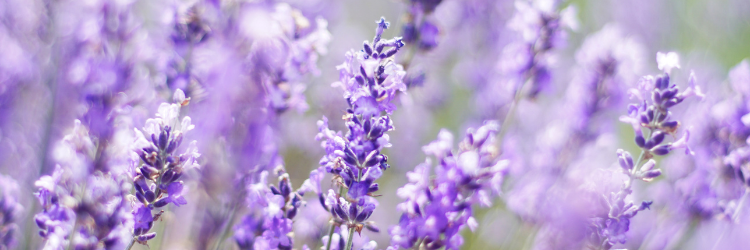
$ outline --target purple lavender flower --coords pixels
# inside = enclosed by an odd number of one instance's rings
[[[443,0],[409,0],[408,13],[407,11],[405,18],[407,21],[402,28],[402,33],[403,41],[407,44],[414,44],[421,50],[428,51],[437,46],[438,42],[439,29],[433,21],[428,19],[428,17]]]
[[[256,183],[248,187],[248,204],[251,204],[251,208],[257,208],[255,213],[248,214],[243,219],[241,223],[235,226],[234,240],[241,249],[292,249],[293,245],[292,230],[293,220],[297,214],[300,207],[304,205],[302,198],[305,192],[301,189],[293,192],[289,175],[283,172],[283,168],[278,168],[279,181],[277,187],[273,185],[267,185],[265,180],[268,173],[264,171],[261,175],[261,179]]]
[[[406,86],[403,81],[405,73],[402,66],[393,62],[392,58],[404,45],[399,37],[386,40],[381,39],[382,32],[390,26],[382,17],[377,23],[376,34],[372,41],[365,41],[362,50],[346,52],[346,61],[338,66],[340,81],[333,84],[334,87],[341,87],[344,91],[344,97],[350,106],[344,119],[348,130],[346,134],[328,129],[328,121],[326,117],[318,122],[319,132],[315,139],[324,141],[320,144],[327,153],[320,161],[321,167],[311,173],[310,177],[303,185],[304,191],[315,191],[323,207],[332,214],[333,222],[328,238],[327,249],[331,249],[334,230],[337,226],[345,225],[349,229],[347,250],[351,248],[354,230],[360,233],[363,228],[376,232],[380,230],[371,222],[367,221],[378,203],[371,195],[380,189],[375,181],[382,176],[382,171],[388,168],[387,157],[381,153],[382,149],[390,147],[389,138],[386,132],[394,129],[389,116],[396,108],[392,101],[398,91],[406,91]],[[320,183],[324,171],[332,174],[335,185],[339,187],[339,191],[331,190],[324,196]]]
[[[16,236],[18,232],[18,227],[16,223],[23,208],[19,203],[19,187],[15,180],[5,175],[0,175],[0,248],[5,249],[11,249],[15,247],[17,240]]]
[[[399,224],[390,229],[392,247],[438,249],[442,247],[449,249],[459,249],[465,242],[459,233],[464,228],[476,229],[477,223],[473,216],[473,204],[479,204],[485,206],[491,206],[491,193],[499,194],[501,185],[509,163],[505,160],[498,160],[498,151],[494,143],[494,138],[499,126],[494,122],[489,122],[475,131],[470,129],[456,152],[452,150],[454,137],[446,130],[441,130],[437,140],[422,148],[426,154],[434,156],[439,164],[434,167],[434,177],[431,173],[431,163],[429,159],[423,164],[416,167],[414,171],[408,173],[409,183],[398,190],[398,195],[406,201],[398,205],[398,209],[403,212]]]
[[[536,97],[551,82],[551,72],[550,68],[551,51],[562,46],[566,39],[566,34],[564,28],[577,29],[577,24],[575,20],[576,10],[572,6],[562,10],[558,10],[559,1],[519,1],[515,2],[516,12],[513,18],[508,21],[508,26],[520,34],[522,39],[506,46],[503,52],[498,66],[502,72],[512,79],[509,83],[516,87],[516,91],[520,91],[528,80],[530,85],[527,95],[532,98]]]
[[[398,91],[406,91],[406,86],[403,81],[405,73],[402,66],[393,62],[390,58],[394,56],[404,45],[400,37],[387,40],[381,40],[381,34],[390,25],[382,17],[376,30],[376,35],[372,42],[365,41],[362,50],[356,52],[352,50],[346,53],[345,62],[337,67],[340,77],[340,81],[333,84],[334,87],[341,87],[344,91],[344,96],[347,100],[351,108],[350,113],[359,116],[368,117],[385,112],[389,114],[395,110],[395,105],[392,101]]]
[[[188,104],[190,100],[181,90],[177,90],[173,98],[175,103],[162,103],[159,107],[156,119],[148,119],[144,128],[136,131],[137,136],[136,151],[143,163],[136,171],[133,180],[135,188],[135,197],[140,203],[134,211],[134,216],[141,219],[136,225],[130,247],[135,242],[145,245],[147,240],[154,238],[155,234],[148,232],[154,220],[160,217],[163,211],[159,209],[171,203],[178,206],[187,204],[186,198],[182,197],[183,183],[179,179],[185,172],[200,167],[196,160],[200,155],[196,148],[196,141],[192,141],[182,155],[176,152],[180,146],[185,134],[194,128],[191,122],[191,118],[186,116],[179,120],[180,108]],[[152,211],[158,211],[152,216]]]
[[[193,93],[194,101],[201,103],[191,110],[191,115],[201,127],[201,151],[209,153],[205,158],[209,159],[201,176],[207,192],[225,205],[210,211],[213,223],[202,223],[199,248],[208,248],[207,244],[217,238],[220,243],[228,237],[237,217],[242,217],[242,209],[250,205],[251,214],[260,209],[254,203],[246,204],[246,187],[254,185],[262,171],[272,171],[278,166],[283,166],[283,159],[279,154],[277,131],[279,117],[288,110],[304,111],[309,107],[305,100],[306,77],[320,73],[317,66],[319,56],[327,53],[327,44],[331,39],[326,20],[292,7],[288,4],[274,1],[242,2],[232,8],[226,8],[217,3],[201,2],[188,4],[189,11],[180,14],[174,32],[178,35],[174,45],[179,48],[188,47],[173,59],[175,65],[169,77],[175,79],[172,88],[187,86],[186,93]],[[200,207],[211,208],[213,204],[201,204]],[[189,37],[201,37],[189,41]],[[217,145],[222,149],[216,150]]]
[[[594,126],[598,121],[596,120],[597,114],[607,113],[608,110],[618,109],[624,104],[627,90],[631,83],[636,81],[645,57],[644,53],[645,48],[633,38],[625,36],[620,28],[614,25],[607,25],[601,30],[586,39],[576,54],[576,60],[580,67],[575,73],[574,77],[566,92],[566,101],[570,103],[570,107],[563,116],[572,121],[569,126],[580,134],[596,134],[597,131],[590,131],[589,126]]]
[[[619,192],[613,192],[606,200],[610,212],[605,216],[599,215],[591,219],[593,230],[590,244],[598,249],[609,249],[616,244],[624,244],[627,240],[626,233],[629,229],[631,218],[641,211],[649,208],[652,202],[647,200],[638,205],[625,200],[632,192],[633,181],[637,179],[648,182],[661,175],[661,170],[655,168],[656,162],[653,155],[665,155],[676,149],[685,148],[687,154],[693,154],[687,144],[689,136],[688,130],[682,138],[669,142],[664,141],[667,135],[673,135],[677,132],[680,123],[672,118],[669,109],[682,102],[687,98],[695,96],[701,98],[703,94],[695,82],[695,76],[691,73],[688,88],[681,92],[676,84],[670,83],[670,74],[672,69],[680,67],[678,55],[673,52],[664,54],[660,52],[657,56],[658,68],[664,71],[664,75],[656,77],[646,76],[639,83],[637,87],[629,91],[630,97],[639,103],[628,106],[628,116],[622,116],[620,120],[631,124],[636,133],[635,140],[636,144],[643,150],[635,162],[630,153],[621,149],[617,151],[619,164],[622,170],[628,177],[625,184]]]
[[[64,138],[55,151],[58,163],[52,176],[42,176],[35,184],[39,189],[36,195],[42,206],[42,211],[36,214],[34,218],[37,225],[40,229],[39,234],[46,240],[44,249],[56,249],[66,247],[72,244],[77,248],[86,249],[100,249],[102,245],[106,248],[121,248],[126,245],[130,237],[129,229],[133,220],[132,216],[128,211],[128,204],[127,195],[131,187],[123,176],[95,170],[93,164],[98,158],[91,158],[94,152],[108,150],[102,143],[94,144],[86,128],[77,119],[72,133]],[[124,166],[118,165],[118,161],[114,161],[116,154],[111,154],[109,160],[103,163],[109,165],[108,169],[116,169]]]

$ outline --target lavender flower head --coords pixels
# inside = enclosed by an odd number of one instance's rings
[[[200,167],[196,159],[201,156],[197,150],[196,141],[192,141],[181,155],[176,152],[182,142],[185,133],[193,129],[190,117],[185,116],[180,120],[180,109],[189,103],[190,98],[186,98],[182,90],[177,90],[173,96],[174,103],[163,103],[159,106],[156,118],[148,119],[143,129],[135,131],[137,138],[135,149],[143,164],[135,170],[133,181],[135,188],[135,197],[140,203],[134,209],[135,225],[133,233],[133,241],[143,244],[157,235],[153,232],[149,233],[154,221],[158,219],[164,211],[159,209],[171,203],[179,207],[188,203],[183,196],[184,183],[178,179],[186,172]]]
[[[695,96],[702,99],[703,94],[696,84],[695,75],[691,73],[688,88],[681,92],[676,84],[670,82],[670,74],[672,69],[680,67],[678,55],[674,52],[666,53],[659,52],[657,56],[658,67],[665,74],[657,77],[649,76],[642,78],[637,87],[629,91],[630,97],[638,103],[628,106],[628,116],[622,116],[619,120],[631,124],[635,132],[635,144],[643,150],[635,162],[630,153],[621,149],[617,151],[619,164],[623,172],[628,178],[620,191],[611,193],[608,197],[604,198],[609,207],[609,213],[605,216],[600,215],[591,219],[593,230],[589,242],[598,249],[609,249],[616,244],[622,244],[626,242],[631,220],[638,212],[649,208],[652,202],[646,200],[637,205],[625,199],[633,192],[632,187],[633,181],[637,179],[648,182],[661,175],[661,170],[656,168],[656,161],[652,158],[656,155],[665,155],[676,149],[684,148],[686,154],[693,154],[687,144],[689,137],[688,129],[682,138],[669,142],[664,141],[668,135],[674,137],[680,125],[679,121],[674,121],[669,109],[682,102],[687,98]]]
[[[18,185],[14,179],[8,176],[0,175],[0,249],[11,249],[15,247],[17,241],[16,236],[18,228],[16,221],[20,215],[23,208],[19,202],[18,198],[19,193],[19,189]]]
[[[724,153],[722,162],[732,170],[736,179],[746,187],[750,187],[750,168],[747,167],[750,160],[750,87],[746,86],[750,78],[750,65],[746,59],[730,71],[730,81],[734,90],[739,94],[736,97],[725,101],[721,105],[727,109],[723,122],[727,124],[724,135],[715,144],[721,145],[721,149],[729,152],[718,152],[719,154]]]
[[[571,125],[573,129],[583,132],[597,132],[587,130],[586,126],[590,126],[595,114],[619,107],[626,101],[625,94],[631,83],[637,81],[638,74],[642,71],[641,66],[645,57],[645,48],[632,37],[627,37],[618,26],[608,25],[586,39],[576,54],[576,61],[580,66],[566,92],[566,96],[571,105],[571,112],[564,115],[566,119],[572,115],[575,119],[567,119],[575,122]]]
[[[554,49],[563,46],[567,36],[564,28],[577,29],[578,24],[575,18],[577,10],[571,6],[558,11],[559,1],[555,0],[545,0],[523,1],[515,1],[516,13],[508,22],[508,27],[520,34],[521,39],[506,46],[502,53],[498,68],[506,75],[511,78],[510,83],[514,85],[519,91],[526,82],[530,82],[528,96],[533,98],[543,90],[549,84],[551,77],[549,68],[552,58],[550,52]]]
[[[264,171],[260,174],[258,182],[247,187],[248,191],[248,203],[256,213],[249,214],[243,218],[242,222],[235,227],[234,239],[237,243],[240,249],[292,249],[293,245],[293,220],[298,213],[298,209],[305,204],[301,197],[305,194],[302,190],[294,191],[289,180],[289,175],[283,171],[283,166],[276,169],[279,177],[278,187],[267,184],[267,180],[268,172]]]
[[[264,100],[267,105],[279,113],[291,108],[301,112],[307,110],[308,106],[304,97],[305,86],[303,77],[307,75],[318,75],[319,71],[316,65],[319,56],[327,53],[327,45],[331,39],[331,35],[327,29],[328,25],[325,19],[318,17],[312,22],[298,10],[285,3],[278,3],[272,4],[261,3],[257,4],[247,4],[243,8],[244,15],[237,20],[240,24],[239,29],[240,34],[250,41],[248,57],[253,80],[265,90]]]
[[[94,170],[93,164],[97,159],[96,152],[104,151],[105,146],[90,137],[87,128],[77,119],[70,135],[65,136],[55,151],[57,164],[52,175],[42,176],[34,185],[39,188],[36,195],[42,207],[42,211],[36,214],[34,218],[37,225],[40,229],[39,235],[45,239],[44,249],[58,249],[72,245],[80,249],[123,248],[127,243],[133,221],[132,216],[128,211],[127,195],[131,187],[124,176],[98,170]],[[110,161],[110,170],[125,166],[116,166],[117,161]]]
[[[406,91],[406,86],[403,81],[405,73],[402,66],[394,62],[393,57],[404,45],[399,37],[385,40],[381,39],[382,32],[390,26],[382,17],[376,29],[376,34],[372,41],[365,41],[362,50],[346,52],[346,61],[337,67],[340,74],[340,81],[333,84],[334,87],[341,87],[344,91],[344,98],[348,101],[349,108],[343,118],[348,129],[346,134],[328,129],[328,120],[325,116],[318,122],[319,132],[315,139],[322,140],[321,146],[327,151],[320,161],[321,167],[311,172],[310,178],[303,183],[303,191],[316,191],[321,205],[331,213],[333,225],[330,232],[333,233],[335,227],[345,225],[350,229],[348,243],[351,248],[353,230],[360,232],[364,228],[376,232],[380,230],[371,222],[367,221],[379,203],[371,195],[380,188],[375,182],[389,166],[387,162],[387,157],[381,153],[382,148],[390,147],[389,138],[385,133],[393,129],[393,124],[388,114],[392,113],[396,107],[392,102],[398,91]],[[325,173],[331,173],[338,190],[329,190],[324,195],[320,183]],[[329,234],[329,241],[333,239]]]
[[[420,50],[430,50],[438,45],[438,36],[440,31],[437,25],[431,20],[426,17],[435,11],[434,10],[443,0],[409,0],[408,13],[407,11],[405,18],[407,20],[402,29],[403,41],[408,44],[415,44]]]
[[[487,123],[475,131],[470,129],[459,147],[458,151],[453,151],[453,135],[445,129],[441,131],[437,140],[424,147],[423,152],[434,157],[439,164],[433,168],[430,160],[417,166],[414,171],[406,174],[410,182],[398,190],[398,196],[406,200],[397,206],[402,213],[399,224],[390,229],[392,249],[404,248],[427,249],[460,249],[464,241],[460,234],[461,230],[467,227],[474,231],[478,225],[473,215],[473,205],[491,206],[491,193],[499,194],[508,164],[508,160],[498,160],[499,152],[494,143],[494,138],[499,128],[498,124],[492,121]]]
[[[345,54],[345,62],[338,66],[340,80],[331,86],[343,88],[345,97],[351,106],[352,114],[365,117],[378,115],[382,112],[391,113],[396,109],[392,101],[398,91],[406,91],[406,86],[403,80],[405,73],[403,66],[395,63],[392,58],[404,45],[400,37],[385,40],[381,40],[382,32],[391,25],[382,17],[376,30],[376,34],[372,42],[364,41],[362,50],[358,51],[351,50]]]

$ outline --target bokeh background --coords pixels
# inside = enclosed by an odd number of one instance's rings
[[[130,21],[138,23],[132,36],[120,44],[117,58],[142,62],[134,67],[128,92],[132,127],[142,127],[144,119],[153,116],[159,103],[168,100],[176,88],[184,89],[193,100],[184,114],[193,117],[196,128],[191,137],[201,143],[203,170],[186,177],[188,206],[170,208],[155,228],[159,236],[146,246],[138,245],[133,249],[213,249],[216,239],[203,237],[223,227],[226,220],[238,221],[226,209],[235,205],[236,170],[263,156],[242,156],[242,151],[226,150],[233,142],[231,137],[233,126],[267,122],[256,119],[258,109],[241,107],[259,103],[243,84],[251,84],[233,75],[250,75],[253,68],[233,67],[232,54],[248,52],[238,46],[244,39],[233,34],[231,21],[211,29],[209,39],[232,41],[182,48],[170,36],[176,17],[194,6],[218,4],[234,20],[253,22],[253,18],[243,19],[248,13],[232,9],[246,1],[162,1],[125,0],[110,1]],[[728,78],[731,69],[750,56],[750,1],[743,0],[679,1],[675,0],[593,1],[561,1],[561,8],[575,5],[578,28],[568,32],[563,46],[554,49],[551,84],[535,98],[522,100],[510,131],[520,151],[504,187],[510,190],[525,179],[512,176],[540,156],[534,151],[556,135],[545,127],[556,119],[554,106],[564,105],[566,92],[574,81],[577,64],[576,55],[587,37],[607,27],[618,27],[623,36],[642,45],[638,75],[658,74],[655,53],[671,51],[679,53],[681,68],[675,70],[673,80],[684,86],[692,69],[707,98],[674,110],[675,117],[684,117],[684,128],[706,117],[696,117],[732,94]],[[32,217],[39,210],[34,183],[40,176],[51,174],[55,164],[55,144],[62,139],[82,112],[80,94],[100,87],[75,82],[71,68],[82,45],[75,38],[86,35],[86,17],[104,3],[97,1],[5,0],[0,3],[0,121],[0,173],[18,181],[17,197],[23,208],[16,217],[18,243],[13,249],[40,249],[43,243]],[[458,136],[487,119],[503,120],[503,112],[493,112],[488,100],[506,98],[487,91],[489,85],[502,83],[498,73],[504,47],[520,37],[506,25],[516,11],[512,0],[443,0],[428,18],[439,27],[436,46],[428,50],[408,46],[395,60],[407,64],[410,78],[424,72],[424,82],[413,86],[397,100],[398,109],[392,114],[395,130],[389,134],[393,147],[386,150],[391,168],[380,181],[380,205],[371,218],[381,227],[381,233],[362,233],[385,250],[390,240],[387,229],[399,221],[397,189],[407,183],[406,174],[426,158],[420,147],[434,140],[443,127]],[[330,41],[315,63],[320,74],[303,74],[296,80],[305,86],[304,95],[309,108],[301,111],[289,110],[274,117],[270,127],[275,137],[262,143],[274,143],[295,188],[300,186],[325,153],[316,138],[317,122],[323,115],[335,122],[347,109],[340,90],[331,86],[340,77],[335,65],[342,64],[346,50],[357,49],[374,34],[375,22],[382,16],[392,24],[383,37],[400,36],[410,1],[378,0],[291,0],[283,1],[312,21],[317,17],[327,20]],[[635,199],[655,200],[652,209],[641,212],[631,223],[628,243],[619,247],[631,249],[710,249],[720,236],[727,242],[750,242],[742,237],[750,228],[740,228],[722,236],[727,221],[698,219],[680,215],[667,201],[675,192],[677,180],[687,175],[681,166],[692,160],[679,153],[660,160],[664,175],[652,183],[636,185]],[[464,230],[464,249],[533,249],[539,227],[509,209],[504,197],[489,207],[476,208],[479,227],[475,232]],[[578,162],[606,169],[616,162],[615,148],[636,149],[630,125],[611,120],[615,137],[597,141]],[[196,71],[206,73],[180,82],[170,71],[173,55],[192,56]],[[299,216],[325,223],[328,217],[313,198]],[[316,250],[323,243],[312,234],[295,233],[295,249],[305,244]],[[326,232],[327,226],[296,222],[295,227],[313,227]],[[241,134],[248,137],[265,135],[265,128]],[[238,249],[229,237],[223,245],[223,249]],[[664,240],[652,235],[667,231],[673,233]],[[206,13],[208,25],[222,22]],[[331,122],[331,128],[344,129],[343,124]],[[256,35],[269,33],[261,27]]]

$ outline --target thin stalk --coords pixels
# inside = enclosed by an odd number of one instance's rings
[[[732,215],[731,220],[732,218],[732,223],[735,223],[739,218],[740,211],[742,208],[744,204],[750,190],[750,188],[747,188],[744,193],[739,202],[740,202],[735,210]],[[717,248],[725,235],[730,228],[732,228],[732,225],[729,225],[722,233],[717,240],[712,248],[712,250],[718,249]]]
[[[522,96],[522,91],[525,86],[528,82],[532,81],[532,78],[528,78],[515,92],[514,99],[508,112],[505,116],[502,123],[500,132],[498,134],[498,143],[502,144],[503,139],[508,130],[508,126],[510,125],[510,122],[514,116],[516,110]]]
[[[347,246],[346,246],[345,250],[351,250],[353,245],[353,239],[355,228],[353,227],[349,229],[349,234],[347,242]]]
[[[332,224],[329,231],[328,236],[328,240],[326,246],[326,250],[330,250],[330,249],[332,242],[333,235],[335,230],[335,223],[332,223]]]
[[[74,225],[73,230],[70,235],[68,241],[69,239],[69,243],[66,249],[70,250],[74,249],[74,242],[76,234],[76,233],[79,229],[80,226],[77,219]]]
[[[124,249],[129,250],[134,246],[135,241],[135,237],[132,240],[131,238],[130,244],[129,242],[128,246]]]
[[[690,224],[689,224],[686,232],[682,234],[678,240],[675,244],[674,247],[668,248],[671,249],[684,249],[684,247],[683,247],[687,241],[691,238],[692,238],[697,228],[697,227],[699,220],[695,218],[691,220]]]
[[[739,217],[739,212],[742,208],[744,204],[750,190],[750,189],[746,189],[743,195],[740,199],[739,203],[737,207],[733,213],[731,219],[732,219],[732,223],[736,223]],[[727,232],[731,228],[730,224],[721,234],[712,248],[712,250],[717,249],[720,243]]]
[[[224,239],[226,238],[229,232],[233,222],[235,221],[236,211],[236,207],[237,205],[235,204],[232,209],[228,220],[225,227],[224,228],[221,233],[215,248],[217,250],[221,249],[221,247],[223,244]]]
[[[733,213],[732,218],[732,222],[734,223],[738,223],[739,221],[739,219],[740,213],[747,199],[748,195],[749,192],[750,194],[750,188],[747,188],[741,198],[737,207]]]

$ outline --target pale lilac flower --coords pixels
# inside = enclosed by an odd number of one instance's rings
[[[467,227],[473,231],[478,223],[473,217],[473,205],[491,206],[490,192],[500,190],[499,186],[507,170],[507,160],[497,160],[497,149],[494,144],[494,138],[499,126],[494,122],[488,122],[477,130],[469,129],[457,152],[453,150],[453,136],[445,130],[440,132],[438,139],[423,148],[425,153],[435,157],[439,164],[434,167],[434,176],[429,169],[433,168],[429,160],[415,168],[413,172],[406,173],[410,182],[398,190],[398,194],[405,201],[397,206],[402,213],[399,224],[389,229],[392,248],[420,248],[437,249],[443,247],[447,249],[459,249],[464,241],[459,232]]]

